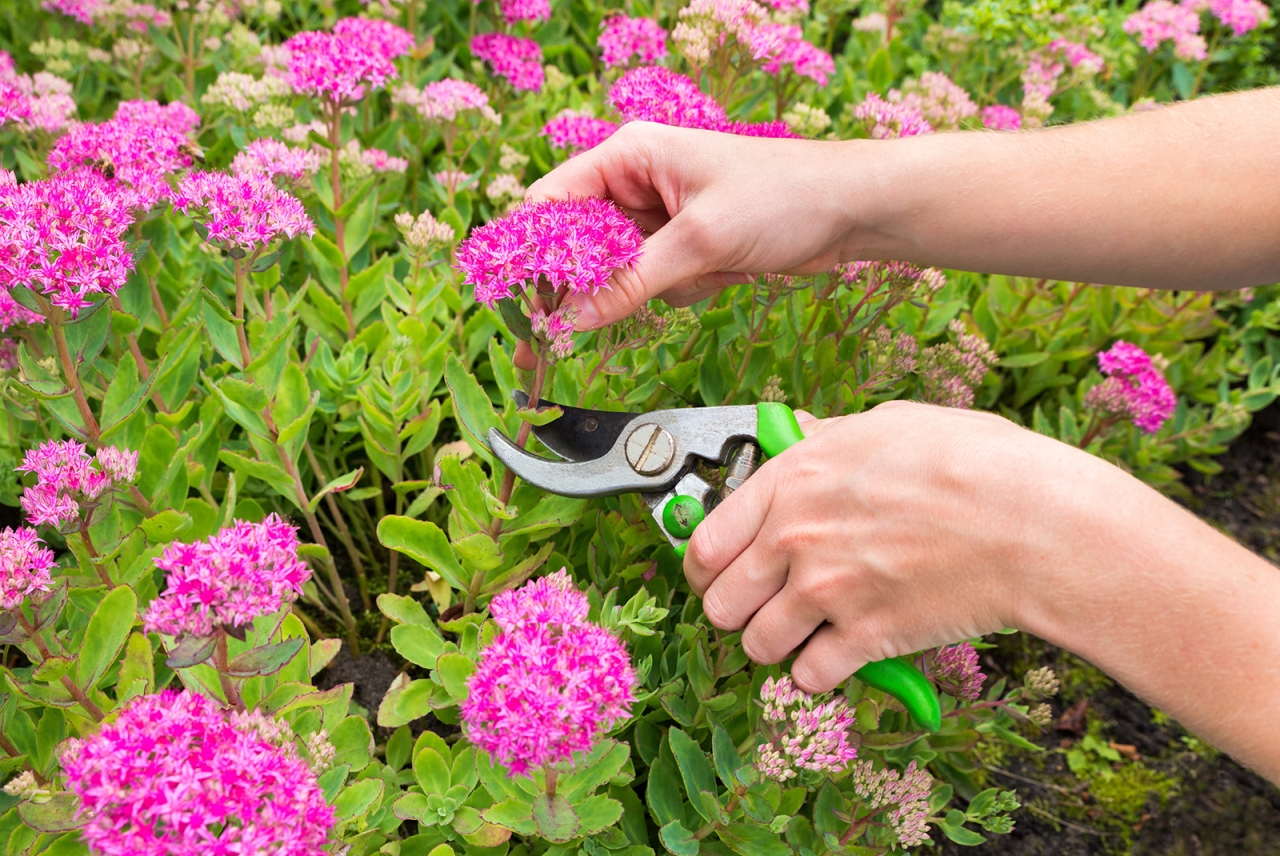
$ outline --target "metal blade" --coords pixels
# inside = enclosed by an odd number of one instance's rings
[[[533,427],[532,432],[547,448],[568,461],[589,461],[603,456],[614,446],[626,425],[642,414],[623,412],[610,412],[577,408],[539,399],[539,408],[559,406],[564,414],[546,425]],[[511,394],[520,409],[528,407],[528,395],[518,389]]]

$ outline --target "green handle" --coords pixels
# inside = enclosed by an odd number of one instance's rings
[[[868,664],[854,673],[859,680],[898,699],[917,722],[930,732],[938,731],[941,724],[940,703],[936,692],[924,674],[911,663],[903,658],[893,658]],[[804,438],[793,411],[783,403],[762,402],[757,405],[758,411],[757,439],[762,450],[770,457],[776,456]]]

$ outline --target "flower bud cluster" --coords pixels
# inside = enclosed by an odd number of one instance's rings
[[[982,383],[988,370],[999,358],[980,334],[968,333],[962,321],[954,319],[948,327],[957,338],[955,343],[945,342],[926,349],[921,353],[917,371],[923,383],[923,400],[943,406],[967,409],[973,406],[976,390]]]
[[[823,109],[801,102],[796,102],[783,114],[782,119],[793,132],[803,137],[813,138],[817,137],[829,129],[832,123],[832,119]]]
[[[0,533],[0,609],[11,610],[19,607],[28,596],[40,596],[50,590],[50,573],[55,563],[54,553],[46,547],[33,529],[26,527],[15,529],[5,527]]]
[[[240,113],[245,113],[266,104],[288,97],[292,93],[288,82],[277,76],[267,75],[260,78],[240,72],[223,72],[205,92],[201,99],[202,104],[209,106],[223,106]]]
[[[393,94],[393,101],[414,107],[425,120],[454,122],[463,114],[473,111],[486,121],[497,124],[502,118],[491,108],[487,94],[477,86],[469,82],[450,78],[441,80],[429,83],[420,90],[407,84],[398,87]]]
[[[833,774],[842,771],[857,755],[857,748],[849,743],[849,732],[854,724],[854,714],[844,697],[839,696],[823,702],[795,687],[789,676],[777,678],[768,677],[760,689],[760,702],[763,708],[764,738],[758,749],[756,765],[761,774],[776,781],[783,782],[795,777],[802,770]]]
[[[887,94],[888,101],[917,109],[929,125],[936,131],[957,128],[961,121],[977,114],[978,110],[966,90],[956,84],[946,75],[938,72],[926,71],[918,78],[910,78],[903,83],[901,89],[891,89]]]
[[[408,212],[400,212],[395,216],[394,221],[404,240],[405,245],[412,251],[419,253],[428,253],[440,247],[450,245],[457,239],[454,229],[450,224],[438,222],[428,210],[415,217]]]
[[[1024,677],[1023,688],[1023,696],[1030,699],[1048,698],[1057,694],[1060,688],[1060,680],[1051,667],[1044,667],[1039,669],[1029,670]]]
[[[885,816],[885,820],[893,830],[902,846],[911,848],[931,839],[927,831],[928,804],[933,781],[927,771],[918,769],[914,760],[901,773],[890,768],[876,770],[870,760],[859,762],[853,766],[849,780],[855,792],[868,809],[875,810],[893,807]]]
[[[980,669],[977,652],[969,642],[963,642],[957,645],[933,649],[925,656],[925,668],[927,676],[936,683],[942,691],[958,699],[969,701],[978,700],[985,677]]]

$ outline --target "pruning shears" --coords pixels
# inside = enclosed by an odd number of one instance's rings
[[[523,450],[497,428],[489,429],[487,440],[495,456],[519,478],[540,489],[568,497],[593,498],[639,492],[659,527],[681,558],[695,529],[716,505],[744,482],[762,463],[762,455],[773,458],[805,438],[791,409],[781,403],[658,410],[646,413],[597,411],[539,401],[539,409],[560,408],[560,417],[532,429],[535,436],[562,460],[550,460]],[[941,713],[937,693],[924,675],[907,658],[892,658],[863,666],[855,674],[861,681],[898,699],[920,725],[931,732],[940,729]],[[725,467],[722,486],[717,490],[698,473],[699,465]],[[518,391],[513,395],[520,408],[529,406],[529,397]]]

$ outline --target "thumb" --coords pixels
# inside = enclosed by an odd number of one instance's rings
[[[595,329],[625,318],[653,299],[683,286],[696,285],[705,289],[715,289],[750,280],[734,274],[714,273],[717,269],[705,242],[696,238],[697,232],[686,215],[678,215],[647,238],[641,256],[633,267],[617,269],[610,279],[609,285],[594,294],[577,294],[569,296],[566,302],[579,310],[574,323],[579,330]]]

